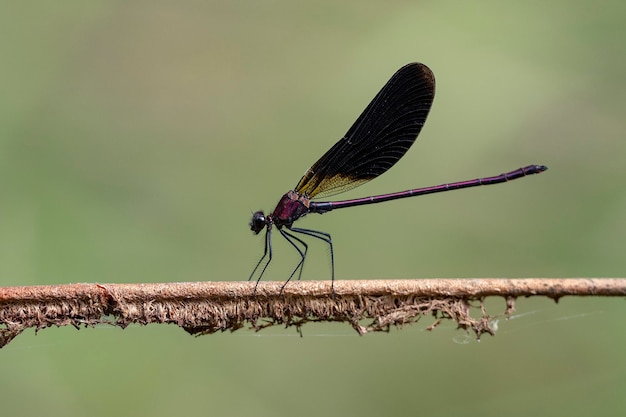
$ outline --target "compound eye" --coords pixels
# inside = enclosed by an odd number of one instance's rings
[[[258,234],[265,227],[267,223],[266,218],[263,212],[262,211],[258,211],[254,213],[250,222],[250,229],[256,234]]]

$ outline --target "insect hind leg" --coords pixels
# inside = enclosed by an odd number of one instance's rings
[[[334,295],[334,281],[335,277],[334,270],[334,252],[332,240],[331,235],[328,233],[315,230],[299,228],[290,228],[291,231],[310,236],[314,237],[321,240],[325,242],[329,245],[330,250],[331,262],[331,290]]]

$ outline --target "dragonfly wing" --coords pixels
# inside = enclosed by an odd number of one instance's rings
[[[403,67],[395,73],[358,118],[346,134],[309,169],[301,179],[294,190],[311,198],[332,195],[346,191],[377,177],[392,167],[409,149],[422,129],[434,99],[435,81],[432,71],[425,65],[418,63],[412,63]]]

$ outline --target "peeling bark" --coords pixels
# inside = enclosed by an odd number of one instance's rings
[[[348,322],[360,335],[374,331],[387,331],[390,327],[413,323],[426,315],[433,321],[428,327],[431,331],[443,320],[454,320],[460,329],[474,332],[478,338],[485,333],[496,334],[491,322],[493,317],[488,314],[482,302],[487,296],[500,296],[505,302],[503,314],[508,316],[514,309],[516,297],[547,296],[557,301],[562,296],[626,296],[626,279],[427,279],[411,280],[337,281],[332,294],[330,281],[306,281],[290,283],[283,289],[283,282],[261,282],[256,290],[253,282],[210,282],[143,284],[75,284],[48,286],[6,287],[0,288],[0,348],[31,326],[37,330],[49,327],[71,325],[77,328],[106,324],[124,328],[130,324],[168,323],[179,326],[191,334],[200,335],[223,331],[235,331],[247,325],[256,330],[276,324],[299,327],[308,322]],[[478,317],[470,316],[471,306],[477,307]]]

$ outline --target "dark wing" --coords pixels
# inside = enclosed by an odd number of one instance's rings
[[[309,198],[333,195],[356,187],[380,175],[389,169],[404,155],[414,142],[424,124],[434,99],[435,83],[434,75],[428,67],[419,63],[412,63],[403,67],[396,72],[367,107],[344,136],[311,167],[300,180],[295,189],[298,194],[306,194]]]

